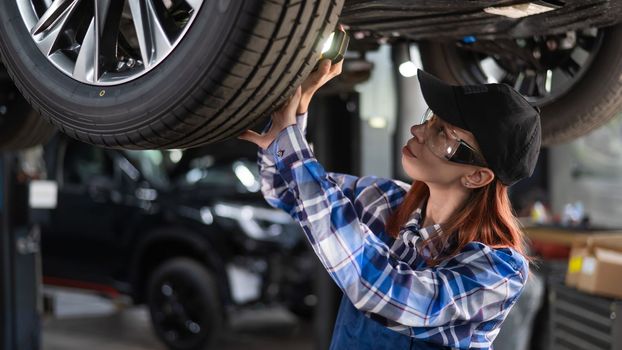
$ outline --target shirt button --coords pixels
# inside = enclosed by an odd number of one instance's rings
[[[278,150],[277,152],[277,156],[280,157],[282,157],[284,153],[284,150]]]

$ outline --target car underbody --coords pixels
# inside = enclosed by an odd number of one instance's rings
[[[483,9],[496,8],[529,3],[524,1],[463,1],[441,0],[434,1],[418,0],[346,0],[340,19],[354,34],[355,38],[369,37],[378,40],[390,40],[397,37],[404,39],[416,40],[435,39],[457,40],[469,36],[474,36],[481,39],[520,38],[544,34],[559,34],[583,28],[609,26],[622,21],[622,1],[596,0],[534,1],[530,3],[555,10],[536,16],[529,16],[518,19],[487,12]]]

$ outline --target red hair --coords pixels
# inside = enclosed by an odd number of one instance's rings
[[[507,192],[507,187],[495,178],[492,182],[485,186],[472,190],[469,196],[462,206],[447,220],[448,224],[441,224],[441,231],[453,233],[437,235],[433,234],[427,239],[423,241],[421,247],[430,246],[440,253],[436,256],[429,257],[426,261],[429,266],[434,266],[443,261],[456,255],[470,242],[477,241],[494,248],[500,248],[511,247],[531,262],[534,259],[526,254],[526,239],[519,223],[514,214]],[[422,201],[429,196],[429,187],[423,182],[415,181],[396,211],[392,213],[385,225],[387,233],[394,238],[398,237],[400,227],[405,224],[412,213]],[[452,244],[446,246],[450,240]]]

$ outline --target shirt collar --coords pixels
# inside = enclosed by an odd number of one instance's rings
[[[429,225],[425,227],[420,227],[423,223],[423,213],[426,209],[427,203],[427,197],[421,201],[417,207],[409,217],[407,221],[403,226],[403,228],[401,231],[402,238],[405,240],[414,240],[413,234],[418,236],[424,240],[428,238],[433,234],[442,234],[441,228],[439,224],[435,224]],[[432,248],[432,254],[438,253]]]

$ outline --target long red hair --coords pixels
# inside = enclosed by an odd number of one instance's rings
[[[421,247],[432,246],[440,255],[429,257],[426,262],[430,266],[434,266],[446,259],[456,255],[470,242],[477,241],[494,248],[500,248],[511,247],[531,262],[534,259],[526,254],[526,239],[519,223],[515,216],[508,196],[507,187],[495,178],[492,182],[485,186],[472,190],[466,201],[441,227],[442,232],[452,234],[431,235],[428,239],[423,241]],[[415,180],[403,201],[386,222],[386,231],[394,238],[398,237],[400,227],[405,224],[410,216],[429,194],[429,187],[423,182]]]

